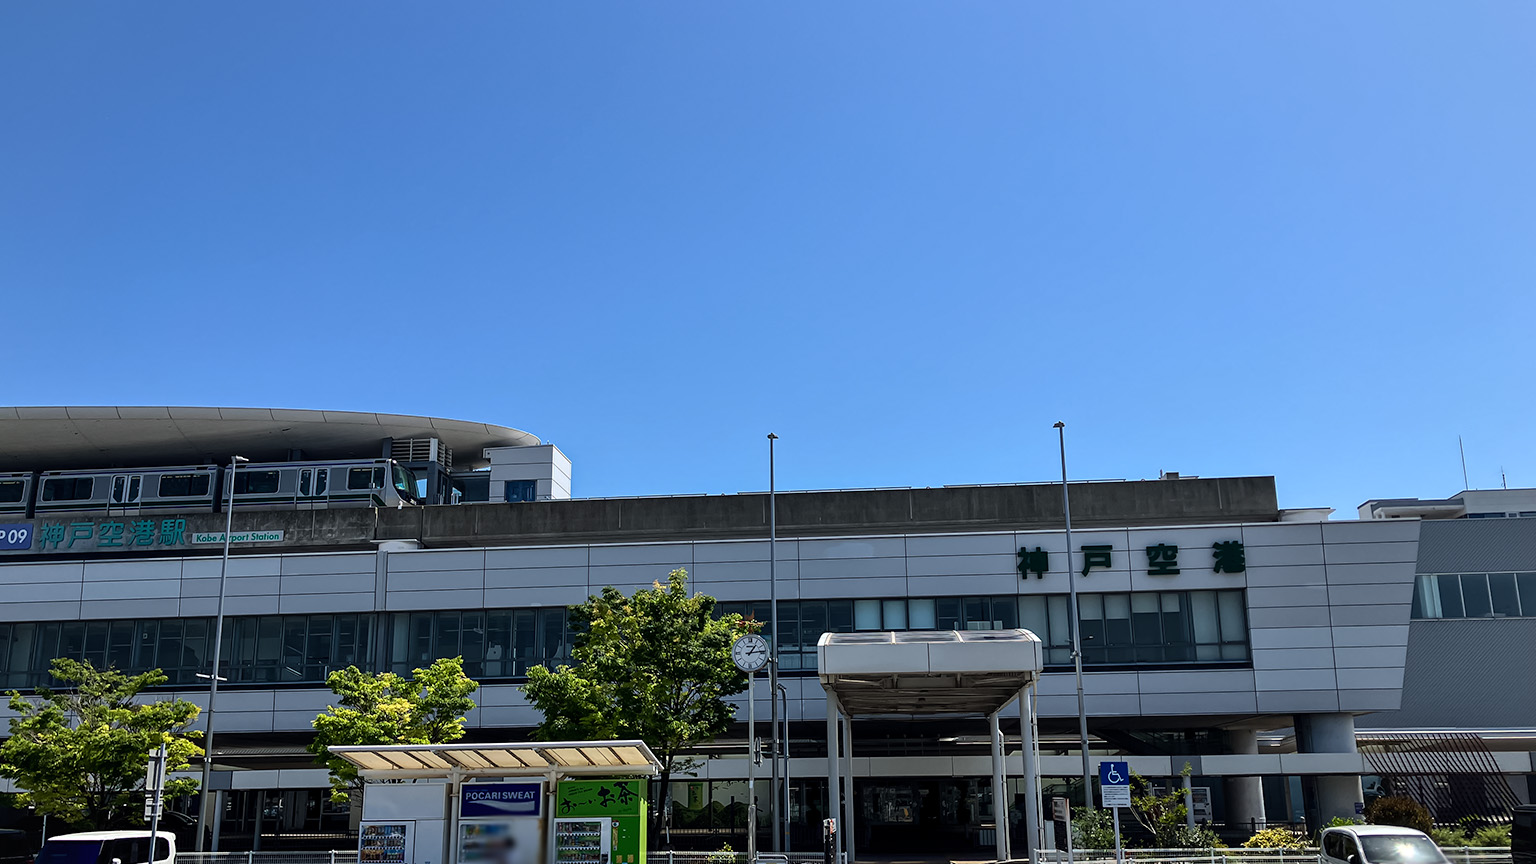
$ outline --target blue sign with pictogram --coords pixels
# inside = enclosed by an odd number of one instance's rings
[[[1099,775],[1103,807],[1131,807],[1130,783],[1131,779],[1128,762],[1121,761],[1115,762],[1108,761],[1099,763]]]

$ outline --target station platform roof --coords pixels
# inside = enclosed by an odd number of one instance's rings
[[[476,422],[408,415],[299,409],[150,406],[71,406],[63,407],[0,407],[0,471],[38,471],[99,468],[223,464],[234,453],[258,462],[288,460],[290,451],[301,450],[309,460],[378,458],[383,439],[437,438],[454,451],[454,468],[476,468],[485,466],[484,448],[538,445],[539,437],[517,429]]]

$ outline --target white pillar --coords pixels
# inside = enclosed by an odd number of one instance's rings
[[[1025,804],[1024,817],[1025,857],[1032,863],[1038,861],[1038,853],[1041,842],[1039,772],[1037,746],[1036,723],[1034,715],[1033,690],[1034,684],[1021,691],[1020,697],[1021,735]]]
[[[1304,715],[1298,716],[1299,738],[1305,742],[1305,753],[1357,753],[1353,715],[1345,713]],[[1321,824],[1335,817],[1355,817],[1355,804],[1363,802],[1362,784],[1358,774],[1319,775],[1316,779],[1318,819]]]
[[[839,743],[840,732],[839,705],[836,696],[828,690],[826,699],[827,710],[828,786],[828,801],[827,818],[839,820],[839,838],[849,830],[849,826],[841,824],[840,807],[840,787],[841,781]]]
[[[1227,777],[1224,781],[1226,816],[1225,821],[1231,827],[1242,826],[1245,831],[1254,832],[1265,828],[1265,811],[1262,778],[1257,776]],[[1258,754],[1258,737],[1256,729],[1233,729],[1226,732],[1227,749],[1231,754],[1254,755]]]
[[[1007,809],[1005,799],[1005,788],[1004,763],[1005,754],[998,713],[989,715],[991,741],[993,806],[994,812],[996,861],[1006,861],[1009,857],[1007,830]]]
[[[1187,774],[1182,775],[1182,787],[1184,804],[1186,809],[1186,827],[1193,830],[1195,826],[1195,822],[1192,789],[1192,778]]]

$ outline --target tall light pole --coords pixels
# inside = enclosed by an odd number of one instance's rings
[[[1063,511],[1066,547],[1067,575],[1069,587],[1070,627],[1071,648],[1075,671],[1085,804],[1086,809],[1093,810],[1093,805],[1089,743],[1083,680],[1079,609],[1076,585],[1076,575],[1073,571],[1070,509],[1064,441],[1064,422],[1058,421],[1053,426],[1059,434],[1062,481]]]
[[[206,827],[209,821],[213,796],[210,789],[211,766],[214,755],[214,712],[218,686],[224,612],[232,527],[233,503],[236,467],[240,463],[249,462],[247,458],[236,455],[231,457],[227,480],[226,520],[215,623],[209,680],[209,698],[206,718],[200,801],[196,850],[200,852],[204,851]],[[217,851],[217,838],[213,839],[213,851]]]
[[[779,436],[770,432],[767,436],[769,447],[769,554],[770,624],[771,634],[769,668],[769,688],[771,708],[771,753],[772,758],[771,781],[771,823],[774,852],[782,852],[781,817],[787,818],[787,809],[781,810],[780,775],[779,768],[780,738],[778,705],[779,631],[776,583],[776,498],[774,445]],[[785,788],[787,793],[788,777],[786,764]]]

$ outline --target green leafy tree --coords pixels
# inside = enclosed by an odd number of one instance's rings
[[[1220,843],[1219,838],[1207,827],[1199,825],[1192,829],[1186,824],[1187,811],[1182,788],[1175,787],[1160,795],[1148,780],[1132,770],[1132,813],[1141,826],[1152,836],[1151,848],[1213,848]],[[1187,777],[1191,772],[1191,767],[1187,762],[1178,777]]]
[[[114,669],[98,670],[88,662],[60,658],[51,662],[51,675],[65,686],[61,689],[39,687],[31,699],[12,690],[8,706],[16,715],[10,722],[10,736],[0,747],[0,775],[13,780],[21,791],[15,803],[70,823],[101,829],[137,823],[142,817],[143,787],[150,755],[164,742],[168,751],[167,772],[181,770],[204,751],[193,741],[203,733],[189,731],[200,710],[196,704],[180,699],[140,701],[141,691],[167,683],[167,677],[158,669],[130,677]],[[199,782],[190,778],[168,778],[164,795],[175,797],[195,792]]]
[[[476,706],[470,696],[480,685],[464,674],[462,657],[438,659],[428,668],[414,670],[411,679],[392,673],[369,673],[352,666],[329,674],[327,684],[339,698],[339,704],[330,706],[312,722],[317,733],[307,749],[329,768],[333,802],[344,804],[359,785],[357,767],[327,751],[330,746],[346,746],[449,743],[464,736],[465,715]]]
[[[659,800],[668,801],[671,774],[692,764],[680,755],[689,748],[714,739],[728,729],[735,711],[725,698],[745,691],[748,682],[729,657],[731,644],[750,624],[734,614],[716,620],[714,597],[688,592],[686,570],[672,570],[666,582],[627,596],[611,586],[570,610],[574,666],[531,667],[524,689],[531,703],[545,715],[534,736],[544,741],[638,739],[645,741],[660,761]]]
[[[1112,813],[1107,809],[1100,808],[1091,810],[1078,809],[1071,821],[1072,839],[1075,848],[1082,849],[1107,850],[1115,848],[1115,831]]]

